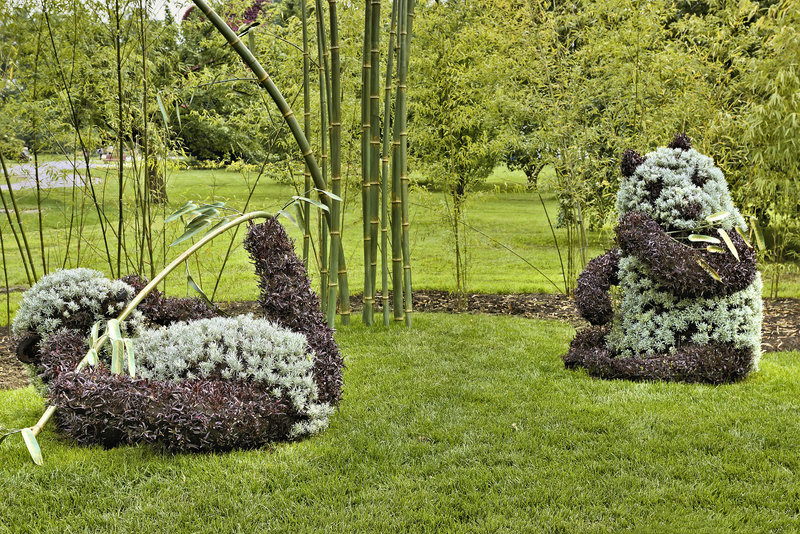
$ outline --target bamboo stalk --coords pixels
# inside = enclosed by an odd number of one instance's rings
[[[327,96],[330,95],[327,58],[328,56],[326,44],[324,14],[321,0],[316,0],[316,15],[317,31],[320,108],[320,125],[321,147],[320,159],[323,178],[327,191],[328,176],[327,171],[327,161],[328,155],[327,146],[328,138],[327,134],[328,100]],[[320,213],[318,222],[320,247],[318,261],[320,273],[320,303],[322,312],[327,314],[328,282],[328,229],[326,220]]]
[[[370,73],[370,123],[371,127],[370,140],[370,188],[369,192],[370,242],[371,246],[370,257],[370,289],[369,302],[372,307],[376,291],[378,234],[380,225],[379,212],[380,186],[381,177],[380,168],[380,131],[380,101],[379,97],[380,81],[380,6],[381,0],[372,0],[371,21],[372,26],[371,37],[371,57],[370,62],[373,67]],[[371,307],[370,312],[370,324],[372,324],[372,317],[373,311]]]
[[[361,195],[362,201],[362,219],[364,259],[364,282],[362,314],[362,320],[366,325],[371,325],[373,312],[371,266],[371,255],[372,251],[370,225],[371,208],[370,183],[370,153],[371,149],[370,140],[370,104],[369,100],[371,92],[370,88],[371,80],[371,40],[372,25],[371,21],[372,5],[372,0],[365,0],[364,11],[364,29],[362,45],[363,60],[361,98],[361,163],[362,185]]]
[[[4,195],[0,189],[0,199],[15,240],[24,266],[28,282],[31,286],[36,282],[35,274],[33,277],[29,268],[28,261],[25,255],[24,250],[11,218],[11,211],[8,206]],[[12,191],[11,186],[10,178],[1,150],[0,152],[0,161],[7,186],[9,191]],[[16,209],[15,211],[18,217],[19,215]],[[30,266],[32,269],[33,265]]]
[[[396,0],[398,4],[398,34],[395,50],[398,60],[398,81],[395,98],[395,117],[393,123],[393,131],[391,165],[392,184],[391,201],[392,251],[393,312],[395,323],[404,320],[403,295],[402,240],[402,216],[400,158],[400,136],[401,128],[399,99],[400,95],[400,72],[403,59],[401,41],[406,32],[407,8],[406,0]]]
[[[381,204],[381,250],[382,282],[381,291],[383,320],[384,326],[389,326],[390,322],[388,287],[388,210],[390,130],[392,78],[392,68],[398,8],[398,0],[393,0],[390,27],[390,33],[387,56],[384,95],[384,116],[382,140],[382,151]]]
[[[337,5],[337,0],[329,0],[330,45],[331,101],[330,140],[331,168],[331,192],[339,198],[341,194],[341,100],[340,77],[340,48],[338,32]],[[327,314],[328,324],[332,329],[335,325],[337,295],[339,287],[338,276],[334,277],[334,273],[339,273],[339,262],[341,243],[341,200],[330,200],[330,251]]]
[[[302,155],[310,170],[312,179],[317,188],[325,190],[325,186],[319,165],[297,119],[288,103],[270,76],[241,40],[225,22],[211,7],[205,0],[193,0],[194,4],[198,7],[221,34],[225,37],[229,44],[251,70],[259,84],[266,90],[282,114],[300,150]],[[330,208],[331,200],[323,197],[319,200]],[[326,213],[326,218],[330,217]]]
[[[414,0],[406,0],[406,6],[404,34],[401,35],[401,58],[399,62],[400,71],[398,83],[398,104],[400,111],[400,165],[402,228],[402,244],[405,308],[405,322],[408,327],[412,326],[413,309],[410,252],[408,182],[407,159],[407,82]]]
[[[43,3],[42,10],[53,50],[55,64],[59,66],[58,70],[66,94],[75,133],[80,143],[84,157],[87,179],[98,218],[103,239],[107,260],[112,277],[114,277],[114,267],[106,233],[106,224],[110,224],[98,201],[91,174],[88,154],[81,134],[77,111],[74,104],[64,71],[61,67],[49,17],[48,11]],[[77,173],[76,167],[73,173]]]
[[[303,88],[304,110],[304,133],[310,142],[311,136],[310,88],[310,60],[308,34],[307,5],[307,0],[301,0],[301,16],[303,47]],[[303,239],[303,262],[307,272],[309,268],[310,226],[310,221],[311,207],[309,203],[305,203],[303,210],[303,216],[305,220]],[[311,187],[311,173],[307,163],[304,168],[304,196],[309,196]]]

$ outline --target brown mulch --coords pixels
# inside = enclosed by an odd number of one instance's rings
[[[461,312],[519,316],[530,318],[560,320],[579,328],[588,324],[578,314],[571,300],[561,295],[541,294],[467,294],[460,299],[454,294],[445,291],[428,290],[414,292],[413,306],[416,311],[457,313]],[[800,299],[781,298],[777,299],[764,299],[764,319],[762,329],[762,347],[767,352],[800,350]],[[9,338],[9,327],[0,327],[0,389],[22,387],[28,383],[28,376],[25,369],[15,356]],[[235,314],[259,311],[256,302],[230,302],[219,304],[225,312]],[[361,312],[361,295],[352,295],[351,306],[353,312]]]

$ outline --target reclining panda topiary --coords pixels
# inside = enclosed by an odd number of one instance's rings
[[[567,368],[582,367],[595,377],[718,383],[735,382],[756,368],[761,353],[762,285],[754,251],[736,229],[746,229],[745,220],[733,204],[722,172],[714,164],[712,159],[691,148],[689,138],[679,133],[668,147],[662,147],[642,157],[629,149],[623,155],[621,169],[623,176],[616,201],[620,218],[616,229],[618,247],[589,262],[578,281],[574,299],[580,312],[592,325],[577,334],[564,358]],[[609,288],[618,284],[622,295],[619,310],[614,313]]]

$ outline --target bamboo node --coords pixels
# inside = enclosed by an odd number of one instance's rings
[[[290,108],[288,111],[289,112],[283,113],[284,118],[287,118],[295,114],[293,112]]]
[[[308,151],[303,153],[303,157],[307,157],[311,155],[313,152],[313,151],[310,147]],[[326,156],[324,155],[321,157],[323,158]]]
[[[269,78],[268,72],[264,71],[263,76],[258,79],[258,83],[262,83]]]

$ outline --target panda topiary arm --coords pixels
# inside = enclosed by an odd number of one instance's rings
[[[610,286],[618,284],[618,273],[620,250],[615,248],[596,258],[588,263],[578,279],[574,295],[576,305],[582,317],[594,325],[601,325],[609,323],[613,317],[612,302],[609,293]]]
[[[754,280],[756,272],[755,253],[736,232],[729,232],[730,237],[739,255],[739,261],[730,253],[709,252],[704,248],[695,248],[679,242],[671,237],[649,216],[636,212],[631,212],[622,216],[616,229],[618,241],[621,249],[624,253],[635,257],[647,265],[650,271],[650,276],[668,291],[678,297],[716,297],[729,295],[745,288]],[[715,280],[701,264],[699,260],[704,261],[720,275],[721,281]]]

